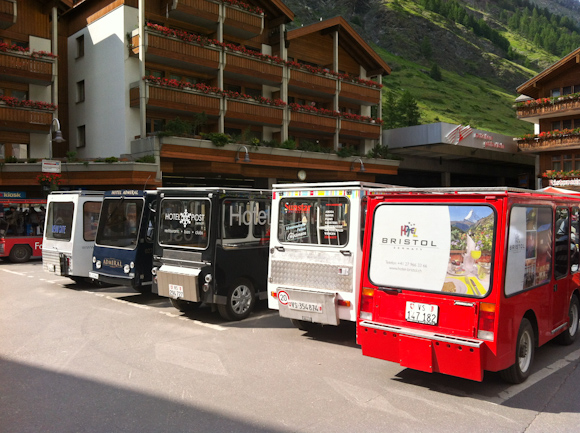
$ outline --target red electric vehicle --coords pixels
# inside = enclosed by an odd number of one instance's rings
[[[411,190],[393,189],[369,192],[367,223],[363,249],[362,283],[357,324],[357,338],[364,355],[391,361],[406,367],[427,372],[437,372],[479,381],[483,380],[484,371],[499,371],[504,379],[513,383],[521,383],[531,374],[535,348],[557,337],[562,344],[570,344],[577,338],[579,321],[579,271],[580,197],[510,188],[452,189],[443,188]]]

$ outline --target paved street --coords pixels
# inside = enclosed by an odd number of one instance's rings
[[[262,302],[255,313],[243,322],[228,323],[205,307],[187,316],[179,312],[165,299],[118,287],[100,288],[43,272],[40,260],[22,265],[0,262],[0,432],[34,432],[420,432],[482,431],[491,432],[576,432],[580,423],[580,340],[568,348],[551,343],[537,351],[534,372],[527,382],[516,386],[504,384],[497,374],[486,374],[483,383],[409,370],[388,362],[363,357],[355,341],[355,327],[351,322],[306,333],[297,329]]]

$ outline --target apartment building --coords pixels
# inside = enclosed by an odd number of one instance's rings
[[[68,118],[67,60],[66,51],[67,40],[59,34],[63,31],[61,18],[65,12],[73,7],[73,0],[52,1],[48,0],[0,0],[0,158],[2,165],[0,172],[0,191],[19,191],[31,197],[43,195],[40,178],[43,173],[42,160],[54,157],[65,157],[71,148],[67,132]],[[154,178],[157,172],[153,164],[137,164],[130,162],[115,165],[85,161],[63,164],[61,173],[52,173],[63,187],[90,187],[102,189],[119,185],[131,187],[143,186],[147,179]],[[69,154],[70,161],[76,159]]]
[[[517,118],[534,124],[534,133],[518,138],[517,142],[521,151],[539,155],[539,169],[541,185],[545,187],[549,185],[580,190],[580,47],[520,86],[517,90],[521,95],[516,101]]]
[[[61,18],[67,42],[67,83],[69,114],[67,127],[69,146],[82,158],[154,156],[158,167],[155,183],[182,185],[235,183],[251,186],[265,186],[279,180],[375,180],[377,176],[396,175],[398,161],[360,157],[381,142],[381,79],[390,73],[390,68],[351,27],[345,20],[339,17],[291,30],[294,13],[280,0],[85,0],[76,2]],[[162,135],[177,120],[197,126],[188,138]],[[217,137],[224,133],[236,138],[235,143],[222,144],[202,134]]]

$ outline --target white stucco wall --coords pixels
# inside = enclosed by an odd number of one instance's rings
[[[80,158],[118,157],[122,154],[130,153],[130,142],[139,132],[139,109],[129,109],[129,83],[139,80],[138,60],[129,57],[127,46],[127,33],[133,30],[137,24],[137,9],[123,6],[112,11],[80,31],[71,36],[68,41],[69,75],[68,89],[69,95],[69,114],[70,124],[68,133],[69,149],[77,152]],[[82,125],[86,127],[86,147],[78,147],[77,129]],[[85,84],[85,101],[77,103],[77,83],[83,79]],[[77,38],[84,34],[84,57],[77,58]]]

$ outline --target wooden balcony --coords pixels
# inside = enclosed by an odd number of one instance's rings
[[[572,149],[576,149],[580,148],[580,135],[570,135],[572,136],[539,139],[537,140],[518,140],[517,144],[520,150],[526,152],[536,152],[560,150]]]
[[[268,105],[245,101],[231,99],[227,99],[226,112],[225,116],[226,120],[231,119],[235,119],[254,124],[282,126],[284,107],[275,107]]]
[[[290,113],[290,122],[289,127],[290,129],[314,131],[331,134],[335,133],[337,125],[337,118],[324,116],[305,112],[294,111]]]
[[[280,65],[239,54],[231,52],[227,52],[225,70],[226,75],[245,75],[244,81],[268,82],[280,86],[282,79],[282,75],[283,67]]]
[[[571,99],[567,100],[557,101],[553,104],[540,106],[531,106],[517,107],[517,118],[546,117],[552,117],[577,114],[580,113],[580,99]]]
[[[216,70],[219,68],[219,58],[220,54],[219,49],[208,46],[202,46],[192,43],[185,42],[174,38],[168,37],[152,32],[147,32],[146,37],[146,60],[160,64],[164,64],[179,68],[185,68],[195,70],[201,70],[205,72]],[[138,55],[139,48],[137,44],[136,50]]]
[[[290,68],[290,73],[289,88],[293,87],[298,91],[306,91],[309,93],[313,93],[318,94],[323,93],[327,95],[334,95],[336,91],[336,79],[321,75]]]
[[[197,25],[214,30],[216,29],[219,18],[220,3],[209,0],[166,0],[168,17],[171,18]]]
[[[48,59],[37,59],[22,55],[5,52],[0,52],[0,80],[5,81],[10,81],[49,86],[52,82],[52,73],[53,61]]]
[[[148,97],[147,102],[147,108],[177,113],[181,112],[188,115],[192,113],[199,113],[203,111],[209,116],[218,116],[220,109],[220,97],[208,95],[191,91],[157,86],[147,84]],[[139,107],[139,88],[132,88],[130,91],[130,107]]]
[[[0,105],[0,130],[24,132],[49,132],[53,116],[52,112],[11,107],[4,105]]]
[[[224,34],[236,36],[243,39],[251,39],[261,34],[264,29],[264,16],[249,12],[240,8],[226,4],[225,5]]]
[[[378,139],[380,135],[381,131],[380,125],[363,122],[341,119],[341,128],[340,133],[341,135],[359,138]]]
[[[367,102],[363,105],[370,105],[379,104],[381,100],[381,90],[377,88],[341,81],[340,84],[340,91],[339,95],[340,99],[345,99],[351,102],[359,103],[362,102]]]
[[[16,4],[16,0],[0,0],[0,29],[6,29],[10,27],[16,23],[17,13]]]

